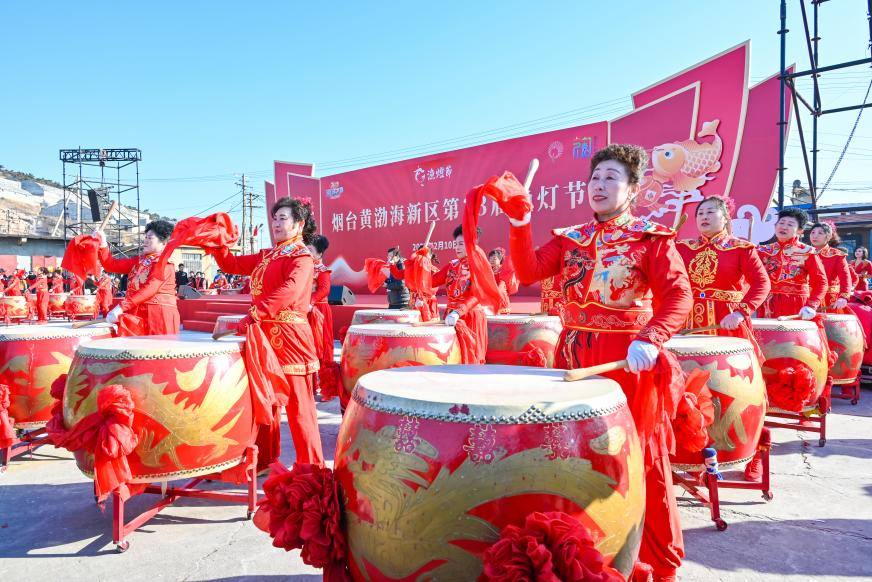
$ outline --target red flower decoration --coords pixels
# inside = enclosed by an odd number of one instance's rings
[[[291,471],[279,463],[272,463],[272,472],[264,484],[265,499],[260,502],[260,510],[269,514],[269,533],[273,540],[273,546],[283,548],[287,551],[301,549],[304,563],[315,567],[333,569],[338,561],[344,563],[346,556],[346,541],[341,522],[341,510],[339,502],[337,485],[332,470],[312,464],[295,464]]]
[[[499,540],[485,552],[483,560],[483,571],[478,581],[514,581],[561,582],[592,581],[607,582],[622,581],[623,577],[612,568],[606,565],[604,557],[596,548],[593,540],[586,528],[576,519],[562,511],[545,513],[535,512],[527,516],[523,529],[510,525],[504,529]]]
[[[685,388],[685,392],[678,404],[676,416],[672,424],[677,447],[689,452],[699,452],[708,445],[710,438],[707,428],[714,422],[714,407],[711,393],[706,383],[710,377],[710,372],[694,369],[688,376]]]
[[[538,347],[532,347],[524,352],[523,353],[523,365],[527,366],[540,367],[544,368],[547,367],[547,359],[542,349]]]
[[[805,404],[814,397],[816,382],[813,371],[805,364],[798,362],[792,367],[787,367],[779,370],[776,382],[771,383],[768,387],[768,393],[771,404],[776,407],[791,412],[800,412]]]

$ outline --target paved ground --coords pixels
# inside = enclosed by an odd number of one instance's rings
[[[175,505],[132,535],[130,551],[117,555],[111,542],[111,510],[102,515],[92,501],[92,483],[79,473],[68,452],[44,446],[32,459],[17,460],[0,480],[0,580],[98,580],[134,582],[141,580],[293,580],[297,581],[320,580],[320,572],[303,565],[298,552],[288,553],[270,546],[268,538],[245,519],[243,507],[188,500]],[[722,493],[723,516],[730,524],[727,531],[719,532],[710,524],[708,511],[687,498],[680,501],[687,551],[681,581],[832,580],[872,580],[872,391],[866,389],[858,407],[836,400],[830,421],[829,440],[825,448],[818,448],[816,435],[774,429],[773,476],[775,499],[767,504],[757,492],[732,490]],[[337,402],[319,404],[321,431],[327,457],[331,459],[340,421]],[[292,462],[290,442],[284,442],[284,462]],[[142,496],[129,504],[135,509],[154,496]]]

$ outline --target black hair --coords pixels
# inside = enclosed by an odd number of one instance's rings
[[[841,240],[836,230],[832,224],[824,222],[815,222],[809,230],[811,233],[815,228],[819,228],[823,230],[829,238],[829,244],[834,247],[841,244]]]
[[[313,237],[311,244],[314,247],[318,254],[322,255],[329,247],[329,241],[326,236],[319,234]]]
[[[794,218],[797,221],[799,230],[803,230],[808,221],[808,216],[806,212],[797,208],[784,208],[778,212],[778,219],[786,217]]]
[[[453,238],[455,239],[463,235],[463,229],[462,225],[458,225],[453,232]],[[476,238],[480,238],[482,234],[482,231],[480,227],[476,227]]]
[[[280,209],[285,208],[289,209],[292,219],[296,222],[303,222],[303,231],[302,236],[304,244],[311,244],[318,228],[314,219],[310,202],[288,197],[284,197],[276,201],[271,208],[271,216],[274,216]]]
[[[505,253],[503,249],[498,247],[490,251],[487,255],[489,259],[493,257],[498,258],[500,262],[503,262],[505,258]]]
[[[162,242],[166,242],[170,237],[174,228],[173,224],[164,220],[157,220],[151,222],[146,225],[145,232],[152,231],[157,238]]]

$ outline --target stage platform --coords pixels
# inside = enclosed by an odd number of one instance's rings
[[[216,319],[222,315],[241,315],[247,312],[251,304],[251,295],[205,295],[195,299],[179,299],[178,304],[183,329],[191,331],[212,332]],[[354,312],[359,309],[383,309],[387,307],[386,295],[355,295],[355,305],[331,305],[333,315],[334,335],[338,337],[338,331],[350,323]],[[540,305],[538,296],[519,296],[511,297],[511,305],[513,313],[539,313]],[[440,308],[444,310],[445,304],[440,301]]]

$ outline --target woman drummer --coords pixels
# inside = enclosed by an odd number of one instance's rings
[[[826,222],[819,222],[812,226],[809,236],[811,244],[817,251],[824,268],[828,283],[827,291],[821,309],[828,312],[841,314],[848,313],[847,305],[853,290],[851,282],[852,278],[847,260],[847,253],[834,247],[829,243],[839,244],[840,240],[833,224]]]
[[[856,286],[856,291],[865,291],[869,290],[868,278],[872,277],[872,263],[869,259],[869,253],[867,248],[860,246],[855,250],[854,255],[855,259],[851,262],[851,266],[858,277],[858,282]]]
[[[682,327],[692,306],[691,290],[684,264],[674,244],[674,230],[634,216],[631,209],[640,189],[640,182],[647,164],[647,153],[638,146],[613,144],[594,154],[587,191],[594,219],[584,224],[556,230],[552,239],[535,251],[529,213],[523,217],[510,217],[510,252],[521,284],[530,284],[561,273],[565,304],[563,316],[564,328],[559,340],[556,367],[576,368],[609,362],[626,355],[628,369],[606,374],[622,385],[637,424],[650,427],[645,443],[647,504],[640,559],[652,565],[656,580],[673,580],[684,554],[681,530],[673,489],[667,442],[670,429],[667,412],[651,413],[639,402],[654,397],[639,387],[653,385],[653,372],[664,343]],[[666,386],[656,386],[656,391],[662,395]]]
[[[306,245],[312,242],[316,228],[310,204],[286,197],[277,201],[271,209],[272,231],[276,246],[254,254],[234,256],[226,246],[214,252],[214,256],[223,273],[251,276],[252,307],[238,324],[238,333],[244,335],[249,325],[256,324],[261,326],[273,349],[291,388],[286,412],[295,448],[297,462],[323,465],[324,461],[314,399],[315,374],[319,367],[312,331],[307,318],[311,298],[314,272],[314,261],[311,253]]]

